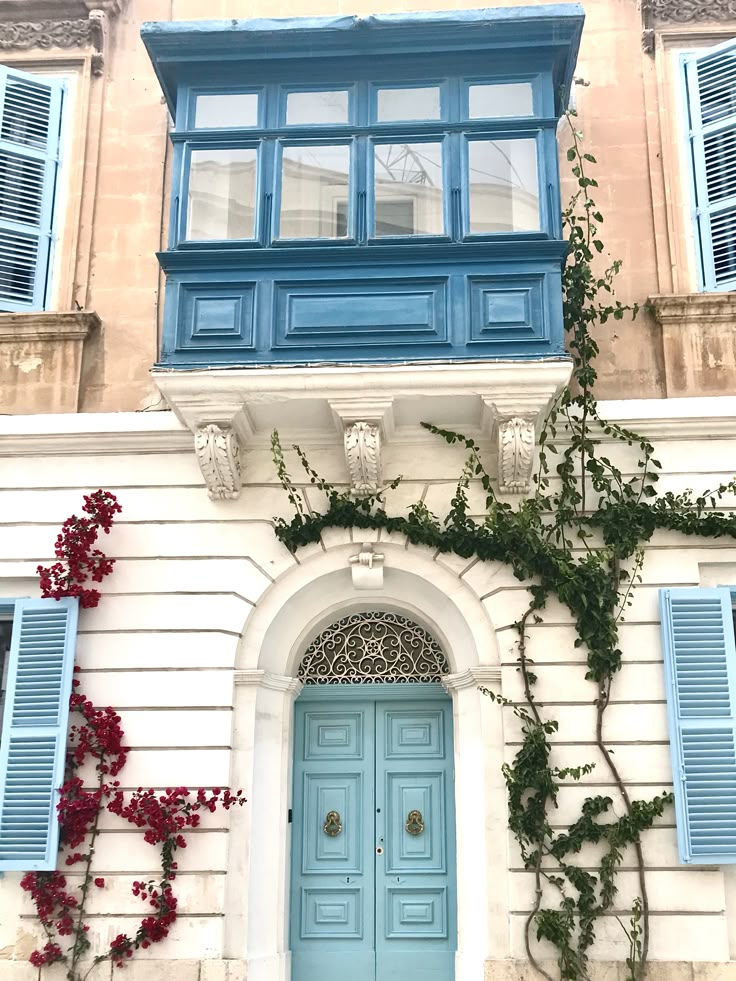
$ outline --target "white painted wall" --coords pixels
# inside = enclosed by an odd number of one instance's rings
[[[391,535],[378,537],[386,559],[386,588],[379,597],[351,592],[348,559],[370,535],[328,530],[320,543],[291,556],[273,537],[272,517],[291,513],[263,444],[247,453],[244,494],[234,502],[209,502],[186,431],[167,412],[151,415],[0,418],[0,596],[36,595],[35,567],[51,560],[60,523],[81,505],[82,494],[103,486],[118,495],[124,511],[104,546],[118,563],[103,587],[103,602],[81,616],[78,652],[83,688],[95,701],[119,708],[132,751],[122,777],[123,787],[241,783],[250,800],[242,812],[209,816],[179,858],[180,919],[169,940],[151,952],[155,958],[178,959],[177,978],[199,977],[198,960],[208,958],[212,981],[238,978],[231,963],[252,957],[249,976],[256,981],[288,978],[285,924],[287,842],[268,848],[262,835],[274,800],[282,816],[288,802],[290,704],[299,687],[291,681],[301,649],[338,612],[371,602],[402,610],[436,631],[458,676],[471,669],[479,673],[451,685],[456,711],[458,798],[464,814],[474,799],[485,815],[484,832],[471,849],[459,848],[461,904],[459,978],[482,978],[482,961],[524,957],[523,928],[532,888],[505,825],[500,761],[514,757],[520,738],[518,723],[476,692],[473,677],[499,684],[510,699],[520,696],[512,623],[526,604],[526,590],[504,566],[435,555]],[[710,584],[736,568],[736,543],[686,539],[662,533],[647,550],[643,580],[620,632],[626,667],[615,684],[605,732],[635,796],[649,797],[671,786],[656,594],[659,586]],[[651,957],[657,961],[725,962],[736,955],[736,888],[722,870],[678,867],[672,815],[670,811],[645,840],[652,919]],[[736,421],[730,400],[681,403],[612,404],[613,415],[651,420],[667,489],[717,486],[736,455]],[[596,761],[592,727],[595,690],[584,674],[567,611],[552,601],[540,625],[530,627],[530,652],[539,675],[539,697],[560,721],[555,753],[560,764]],[[129,892],[130,880],[156,874],[156,851],[116,818],[106,816],[94,869],[109,885],[93,894],[94,932],[104,947],[116,933],[133,928],[140,908]],[[397,513],[420,496],[436,514],[447,508],[463,454],[420,436],[385,449],[384,475],[407,477],[388,502]],[[7,874],[0,884],[0,981],[36,977],[23,963],[33,946],[31,908],[18,886],[19,875]],[[559,821],[564,824],[585,793],[612,792],[603,766],[577,786],[561,791]],[[613,915],[600,926],[595,955],[604,960],[622,960],[629,950],[622,929]],[[321,445],[308,454],[328,479],[347,480],[340,447]],[[630,855],[622,871],[619,907],[624,917],[637,888]],[[311,507],[320,507],[320,493],[306,490]]]

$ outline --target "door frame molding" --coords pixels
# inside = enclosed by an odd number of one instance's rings
[[[509,863],[506,790],[501,771],[504,756],[503,713],[477,689],[479,684],[500,688],[500,662],[496,634],[481,600],[455,572],[433,560],[431,551],[392,541],[380,542],[385,558],[384,588],[360,593],[353,588],[349,560],[357,545],[346,544],[300,556],[301,563],[285,572],[266,593],[246,623],[238,650],[234,694],[232,786],[244,787],[250,803],[231,812],[223,949],[223,957],[247,960],[249,981],[290,981],[289,920],[290,855],[287,815],[291,800],[293,741],[293,702],[303,687],[296,674],[301,656],[314,638],[339,617],[378,608],[408,616],[429,631],[443,647],[452,671],[441,682],[452,698],[454,743],[458,949],[455,964],[455,981],[483,981],[485,960],[511,956],[509,912]]]

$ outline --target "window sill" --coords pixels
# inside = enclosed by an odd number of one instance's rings
[[[13,414],[28,414],[62,412],[74,412],[78,410],[85,343],[100,326],[100,318],[92,311],[69,312],[0,313],[0,413]]]
[[[733,378],[736,371],[736,292],[651,296],[648,301],[661,328],[665,373],[667,397],[685,397],[733,394]]]

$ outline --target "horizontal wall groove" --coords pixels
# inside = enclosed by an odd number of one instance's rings
[[[220,634],[237,638],[241,636],[240,632],[232,631],[219,628],[168,628],[154,629],[150,628],[126,628],[85,630],[81,629],[77,631],[77,635],[101,636],[106,635],[151,634]]]

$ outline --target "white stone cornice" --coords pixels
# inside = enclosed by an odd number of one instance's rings
[[[260,669],[239,669],[234,672],[234,684],[238,686],[250,686],[259,687],[291,694],[296,698],[304,684],[297,678],[291,676],[281,675]]]
[[[480,665],[469,668],[462,672],[446,675],[441,678],[441,682],[447,691],[451,691],[490,685],[494,685],[500,690],[502,674],[500,666],[490,666]]]
[[[201,472],[205,480],[210,500],[233,500],[239,497],[242,484],[239,441],[236,433],[232,428],[209,424],[198,429],[194,437],[195,451]]]
[[[192,450],[192,435],[170,411],[121,413],[76,413],[0,416],[0,457],[61,456],[101,456],[158,453],[178,453]]]

